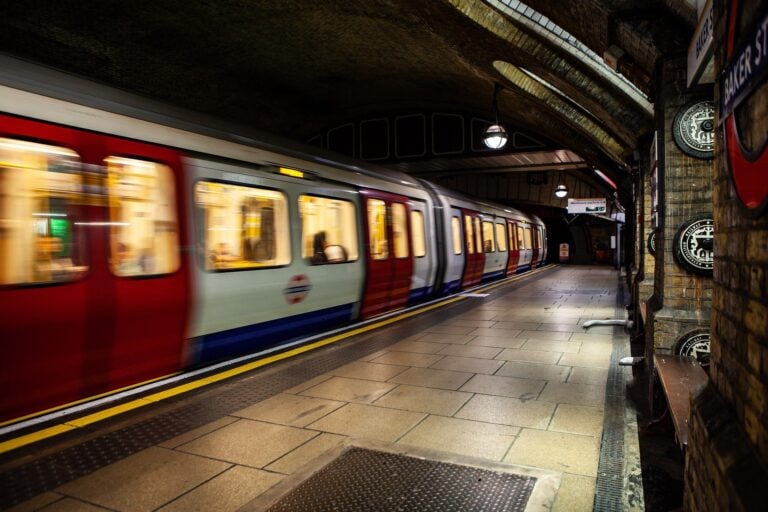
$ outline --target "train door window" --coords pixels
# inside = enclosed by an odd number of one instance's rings
[[[532,245],[531,228],[528,226],[526,226],[524,235],[525,237],[525,245],[527,249],[531,249],[533,247]]]
[[[393,238],[394,254],[396,258],[407,258],[409,254],[407,231],[407,221],[406,206],[401,203],[392,203],[391,207],[392,219]]]
[[[516,225],[512,223],[507,223],[508,229],[510,247],[510,250],[518,250],[517,239],[516,229]]]
[[[375,260],[383,260],[389,258],[389,251],[386,230],[386,203],[378,199],[368,199],[367,204],[369,235],[369,244],[371,257]]]
[[[507,246],[505,228],[504,224],[495,224],[496,232],[496,239],[499,251],[503,252],[507,251]]]
[[[424,219],[422,211],[412,210],[411,213],[411,223],[412,245],[414,253],[414,257],[424,257],[426,253]]]
[[[479,218],[475,217],[474,220],[475,246],[478,253],[481,253],[483,247],[482,242],[482,238],[481,223]]]
[[[495,251],[493,222],[487,221],[483,221],[482,224],[483,250],[487,253]]]
[[[66,282],[81,278],[88,269],[83,224],[79,219],[83,205],[82,177],[78,155],[65,148],[0,138],[0,285]]]
[[[472,219],[470,216],[465,216],[465,232],[467,251],[468,254],[474,254],[474,239],[475,241]]]
[[[279,191],[227,183],[200,181],[195,185],[195,202],[201,214],[203,251],[206,270],[248,269],[288,265],[291,260],[287,200],[285,194]]]
[[[314,264],[337,263],[358,260],[357,224],[354,205],[349,201],[339,199],[306,195],[301,195],[298,200],[302,229],[302,257],[307,259]]]
[[[149,161],[118,157],[110,157],[105,160],[107,167],[107,183],[110,211],[110,226],[111,266],[113,273],[119,276],[141,276],[167,274],[177,270],[180,263],[178,249],[178,233],[173,175],[169,167]]]
[[[524,237],[524,231],[522,227],[518,225],[517,228],[517,232],[518,246],[519,250],[524,250],[528,248],[525,244]]]
[[[461,230],[459,217],[453,216],[451,219],[451,223],[453,242],[453,251],[455,255],[463,254],[462,253],[461,234]]]
[[[542,228],[537,226],[536,231],[537,248],[542,248]]]

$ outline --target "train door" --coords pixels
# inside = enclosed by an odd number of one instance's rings
[[[508,262],[510,258],[509,249],[508,233],[506,225],[506,220],[502,218],[497,218],[494,223],[494,227],[496,236],[497,262],[496,273],[496,277],[502,277],[506,275],[506,270],[508,266]]]
[[[482,236],[480,216],[478,212],[466,209],[462,209],[463,224],[466,255],[464,270],[462,277],[461,289],[466,289],[472,286],[479,284],[481,279],[485,260],[482,243]]]
[[[409,303],[414,303],[424,300],[431,295],[434,283],[436,254],[431,250],[427,236],[435,230],[429,224],[431,220],[424,202],[412,200],[410,204],[410,222],[411,244],[413,252],[414,266],[409,298]]]
[[[517,272],[520,256],[520,252],[517,233],[517,224],[512,221],[507,221],[507,229],[509,241],[509,258],[507,268],[508,275],[512,275]]]
[[[114,320],[112,345],[105,362],[109,371],[108,386],[112,389],[172,372],[179,369],[187,324],[190,293],[188,258],[181,257],[180,246],[187,246],[181,161],[179,152],[142,143],[114,138],[104,138],[100,160],[104,164],[108,212],[105,219],[108,228],[102,230],[102,243],[107,255],[108,269],[104,276],[103,286],[115,295],[110,301],[113,308],[109,316]]]
[[[460,290],[462,277],[464,272],[465,262],[465,249],[467,245],[465,242],[462,227],[462,211],[458,208],[453,207],[448,210],[449,214],[449,218],[445,225],[445,232],[446,242],[445,246],[446,262],[445,276],[443,282],[442,294],[449,294],[454,293]]]
[[[408,198],[394,194],[370,190],[363,190],[365,223],[365,229],[368,246],[366,251],[367,263],[367,271],[360,317],[367,318],[394,309],[406,306],[408,299],[414,266],[409,231],[409,213]]]
[[[517,233],[520,256],[518,263],[518,272],[523,272],[531,269],[532,247],[532,241],[530,224],[519,223],[517,226]]]
[[[532,252],[531,261],[531,268],[537,268],[541,254],[541,240],[539,231],[539,227],[535,225],[531,225]]]

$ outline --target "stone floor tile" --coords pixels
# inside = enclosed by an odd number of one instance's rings
[[[496,324],[497,322],[493,320],[477,320],[459,319],[455,319],[444,323],[444,325],[454,325],[462,327],[474,327],[472,328],[482,327],[489,328]]]
[[[610,357],[606,358],[605,356],[588,354],[577,354],[565,353],[560,359],[558,364],[565,366],[602,368],[607,369],[610,365]]]
[[[469,312],[460,314],[453,319],[457,320],[493,320],[497,314],[497,311],[493,310],[475,309]]]
[[[456,344],[465,344],[475,337],[472,335],[445,334],[433,333],[424,333],[418,337],[415,341],[439,343]]]
[[[348,402],[352,401],[357,402],[372,402],[395,387],[393,384],[359,379],[350,379],[342,377],[334,377],[330,379],[302,392],[302,395]]]
[[[307,465],[312,460],[329,450],[334,448],[343,443],[346,437],[340,435],[323,433],[288,453],[271,464],[265,467],[266,470],[279,472],[285,474],[291,474]]]
[[[448,345],[438,353],[441,355],[446,355],[463,357],[489,359],[493,359],[503,350],[499,347],[489,347],[467,344],[469,345]]]
[[[564,341],[549,341],[541,339],[528,339],[524,345],[521,348],[525,350],[531,350],[548,351],[566,353],[578,353],[581,346],[580,342]]]
[[[426,414],[358,404],[349,404],[310,425],[309,428],[347,436],[391,442],[395,441],[425,418]]]
[[[536,330],[541,324],[537,322],[508,321],[497,321],[491,328],[503,329],[512,330]]]
[[[532,429],[523,429],[505,457],[503,461],[515,464],[520,464],[596,478],[599,452],[599,439],[594,437]]]
[[[600,386],[567,382],[563,382],[549,381],[540,395],[538,399],[550,402],[571,404],[574,405],[582,405],[603,408],[605,399],[605,385]]]
[[[464,357],[447,356],[430,367],[434,369],[450,370],[454,371],[485,374],[493,374],[503,365],[503,361],[488,359],[483,359]]]
[[[474,336],[495,337],[510,338],[514,337],[518,337],[522,330],[520,329],[514,329],[498,328],[493,327],[489,328],[477,328],[468,334]]]
[[[60,486],[56,491],[93,504],[120,511],[150,511],[166,504],[178,496],[185,493],[229,468],[230,464],[223,462],[163,448],[151,447],[80,478]]]
[[[62,495],[51,492],[45,492],[27,500],[22,502],[6,510],[6,512],[32,512],[40,510],[44,507],[65,498]]]
[[[110,509],[87,503],[86,502],[71,498],[63,498],[47,506],[43,509],[36,508],[27,510],[43,510],[46,512],[110,512]],[[9,510],[9,512],[15,511],[18,509],[14,508]]]
[[[283,477],[270,472],[239,466],[235,466],[160,509],[160,512],[206,512],[210,511],[225,512],[235,511],[279,482]]]
[[[396,365],[418,367],[428,367],[439,360],[443,357],[438,355],[410,352],[403,352],[391,351],[371,361],[376,363],[380,363],[388,365]]]
[[[336,376],[369,380],[384,381],[388,380],[393,376],[406,370],[408,366],[398,366],[386,364],[382,364],[373,362],[357,361],[340,367],[330,372]]]
[[[590,332],[586,333],[574,333],[571,338],[572,341],[579,341],[587,343],[590,342],[597,342],[612,343],[614,339],[623,339],[627,337],[624,335],[600,334]]]
[[[550,364],[557,364],[563,354],[556,352],[540,351],[516,349],[506,349],[496,357],[498,358],[496,359],[517,361],[532,362]]]
[[[526,340],[512,337],[482,336],[477,336],[466,345],[469,346],[480,346],[504,348],[519,348],[524,344]]]
[[[568,341],[574,333],[568,332],[544,331],[539,330],[524,330],[516,337],[532,340],[557,341]]]
[[[451,416],[472,397],[471,393],[413,386],[401,385],[379,399],[375,402],[376,406],[447,416]]]
[[[390,351],[411,352],[430,354],[435,354],[447,346],[451,346],[446,344],[415,341],[403,341],[389,347]],[[379,354],[378,357],[384,354]]]
[[[204,435],[219,429],[238,420],[238,418],[231,416],[225,416],[198,428],[192,430],[157,445],[166,448],[174,448],[198,438]]]
[[[584,330],[583,326],[578,325],[574,323],[564,323],[560,324],[554,323],[541,323],[537,329],[537,330],[542,331],[566,332],[575,333],[582,333]]]
[[[461,391],[477,393],[487,395],[513,397],[523,400],[534,400],[538,397],[546,382],[542,380],[524,379],[511,377],[488,375],[476,375],[460,388]]]
[[[316,385],[326,381],[333,377],[329,374],[325,374],[313,378],[295,386],[284,391],[284,393],[297,394]]]
[[[502,367],[494,375],[502,376],[524,378],[528,379],[549,380],[566,381],[571,371],[570,367],[537,363],[533,363],[513,361],[506,361]]]
[[[601,356],[607,359],[610,359],[613,349],[612,344],[604,343],[597,343],[581,342],[581,347],[578,353],[585,355],[597,356]]]
[[[599,437],[602,431],[604,419],[604,409],[601,407],[594,407],[566,404],[562,403],[558,405],[548,430]]]
[[[532,428],[546,429],[550,421],[555,408],[555,404],[536,400],[523,401],[516,398],[481,395],[475,395],[454,417],[485,422]]]
[[[268,464],[316,436],[317,432],[257,421],[243,419],[182,446],[177,449],[185,452],[243,465],[260,468]]]
[[[233,413],[232,416],[297,427],[303,427],[338,408],[346,404],[345,402],[335,401],[298,395],[286,394],[279,394]]]
[[[477,327],[470,326],[462,326],[441,324],[437,324],[426,329],[424,332],[432,333],[449,334],[457,334],[459,335],[468,334]]]
[[[563,473],[560,486],[551,512],[589,512],[593,511],[596,480],[595,478],[571,474],[567,473]]]
[[[605,386],[608,375],[608,370],[599,368],[574,367],[571,372],[567,380],[569,382]]]
[[[397,444],[414,446],[416,447],[497,461],[501,460],[520,429],[519,428],[437,416],[430,416],[399,440]]]
[[[417,386],[453,390],[457,390],[468,380],[472,377],[472,373],[433,369],[423,368],[412,368],[390,379],[391,383],[407,384]]]

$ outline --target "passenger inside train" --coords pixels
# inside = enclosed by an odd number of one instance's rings
[[[333,245],[329,244],[327,240],[327,233],[324,231],[320,231],[314,235],[313,242],[313,249],[312,264],[332,263],[346,262],[347,258],[346,250],[340,245],[335,244]]]

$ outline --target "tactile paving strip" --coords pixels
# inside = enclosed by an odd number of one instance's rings
[[[218,391],[206,393],[197,398],[182,395],[167,401],[165,405],[179,403],[175,408],[44,457],[39,458],[0,473],[0,511],[8,508],[77,478],[84,476],[142,450],[158,444],[284,391],[386,347],[456,315],[474,308],[477,303],[462,301],[429,313],[412,317],[380,330],[347,340],[340,345],[334,345],[292,358],[274,371],[257,371],[253,374],[223,385]],[[491,293],[502,296],[515,291],[517,282]],[[527,285],[542,275],[534,275],[524,281]],[[27,455],[33,452],[33,447],[26,450]],[[10,457],[4,456],[5,463]]]
[[[495,471],[359,448],[350,448],[322,469],[290,491],[269,508],[268,512],[395,511],[523,511],[536,483],[535,477]]]

